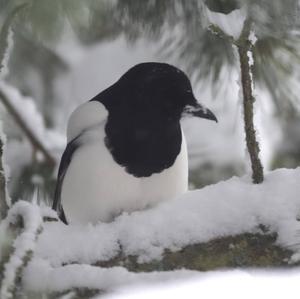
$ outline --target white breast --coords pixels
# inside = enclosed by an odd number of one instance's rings
[[[69,127],[69,134],[73,139],[75,134],[81,134],[83,145],[78,148],[74,154],[64,179],[61,197],[63,206],[68,222],[73,223],[82,223],[102,221],[110,221],[116,216],[125,211],[130,212],[146,208],[155,204],[161,201],[171,199],[187,191],[188,176],[187,152],[185,139],[183,134],[181,150],[173,166],[160,173],[144,178],[138,178],[127,173],[124,168],[116,163],[109,152],[104,143],[105,134],[104,130],[105,124],[103,117],[105,110],[104,106],[98,102],[90,102],[85,105],[81,115],[80,109],[77,109],[75,117],[72,116]],[[89,118],[88,129],[83,129],[86,128],[89,107],[92,110]],[[75,118],[79,119],[83,119],[84,125],[74,122]],[[97,110],[100,118],[95,117]]]

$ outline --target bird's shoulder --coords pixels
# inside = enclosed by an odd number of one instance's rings
[[[101,102],[97,101],[89,101],[79,106],[74,110],[69,119],[67,129],[67,141],[69,142],[71,141],[83,133],[84,131],[105,123],[107,119],[108,113],[105,107]]]

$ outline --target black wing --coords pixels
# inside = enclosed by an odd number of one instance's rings
[[[79,136],[70,142],[69,142],[62,156],[60,163],[57,180],[55,192],[54,199],[52,207],[55,211],[57,211],[59,218],[66,224],[68,223],[67,222],[63,209],[61,202],[61,194],[62,186],[65,175],[74,153],[79,146],[80,145],[79,140],[78,141]]]

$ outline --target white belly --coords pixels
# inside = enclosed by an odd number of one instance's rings
[[[160,173],[154,174],[150,177],[138,178],[126,172],[124,168],[118,165],[113,159],[110,153],[104,145],[104,132],[103,128],[99,128],[87,137],[89,141],[77,149],[73,156],[63,182],[61,195],[62,203],[68,223],[84,223],[102,221],[106,222],[111,220],[124,211],[129,212],[146,208],[152,206],[161,201],[171,199],[187,191],[188,181],[188,168],[186,142],[183,133],[181,152],[177,157],[174,165]]]

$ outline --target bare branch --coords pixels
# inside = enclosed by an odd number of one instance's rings
[[[244,125],[246,137],[246,142],[248,151],[250,156],[252,171],[252,176],[253,182],[257,184],[262,183],[264,179],[263,168],[262,164],[259,157],[260,148],[256,138],[256,133],[254,125],[254,114],[253,109],[255,98],[253,95],[252,85],[252,79],[251,75],[252,71],[249,59],[248,53],[252,51],[252,45],[249,40],[249,36],[251,31],[251,22],[248,18],[244,24],[244,26],[240,36],[236,43],[238,50],[240,61],[241,80],[243,93],[244,121]]]

